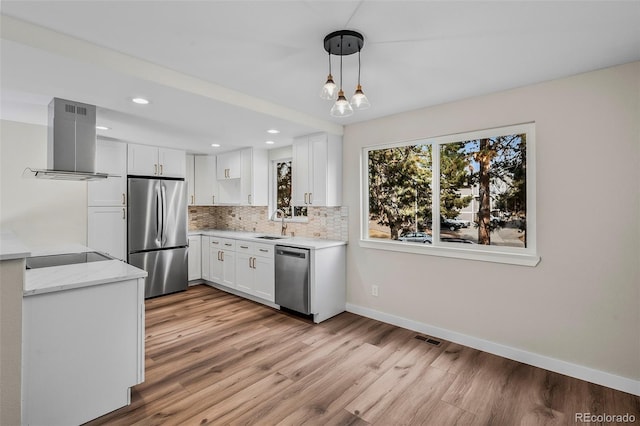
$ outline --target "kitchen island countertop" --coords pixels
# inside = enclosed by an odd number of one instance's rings
[[[119,260],[114,259],[102,261],[32,269],[26,270],[23,295],[28,296],[97,285],[146,277],[147,272]],[[79,245],[69,245],[61,247],[41,250],[34,250],[32,256],[79,253],[95,250]]]

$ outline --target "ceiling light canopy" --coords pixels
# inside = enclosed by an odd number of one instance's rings
[[[143,105],[149,104],[149,101],[146,99],[138,97],[132,99],[132,102]]]
[[[326,83],[323,87],[320,95],[323,99],[336,101],[330,111],[331,116],[338,117],[346,117],[352,115],[355,109],[364,109],[369,108],[370,104],[362,89],[360,78],[361,65],[360,60],[360,52],[364,44],[364,37],[359,32],[348,30],[341,30],[330,33],[324,38],[324,49],[329,53],[329,72]],[[342,56],[358,53],[358,83],[354,94],[350,102],[345,98],[342,86]],[[331,72],[331,55],[340,55],[340,85],[339,89],[334,82]]]

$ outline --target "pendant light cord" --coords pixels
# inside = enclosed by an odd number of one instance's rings
[[[343,49],[342,51],[343,45],[343,36],[340,36],[340,91],[344,90],[343,89],[342,74],[342,67]]]

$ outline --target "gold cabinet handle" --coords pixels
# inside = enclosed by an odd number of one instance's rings
[[[160,164],[160,175],[163,175],[163,166],[164,165]]]

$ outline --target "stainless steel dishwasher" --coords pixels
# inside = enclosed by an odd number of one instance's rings
[[[303,314],[310,314],[310,250],[298,248],[276,245],[275,248],[275,303],[281,306]]]

